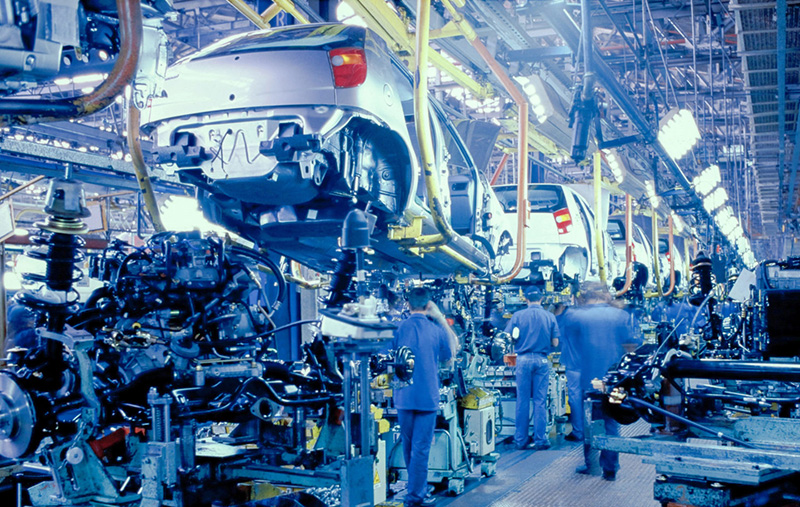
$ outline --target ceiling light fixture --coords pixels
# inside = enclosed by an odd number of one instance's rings
[[[647,181],[645,185],[646,185],[646,193],[645,197],[649,202],[652,208],[654,209],[658,208],[660,204],[660,200],[656,193],[655,188],[652,181]]]
[[[606,161],[615,179],[618,183],[622,183],[623,181],[626,168],[619,153],[614,149],[603,149],[602,151],[605,155]]]
[[[528,76],[519,76],[514,78],[521,86],[523,91],[527,95],[530,106],[537,120],[540,124],[545,122],[554,112],[553,106],[547,94],[544,81],[536,73]]]
[[[663,117],[659,123],[658,141],[667,152],[670,157],[677,161],[688,153],[701,138],[697,124],[690,110],[684,109],[673,108],[668,114]]]
[[[710,193],[721,181],[721,173],[718,165],[711,165],[694,178],[692,183],[698,193],[704,196]]]
[[[716,187],[718,188],[703,199],[703,206],[709,214],[722,206],[727,202],[728,195],[725,189],[721,187]]]

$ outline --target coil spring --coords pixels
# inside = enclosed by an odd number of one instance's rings
[[[344,303],[351,301],[352,297],[347,293],[356,270],[356,255],[355,250],[347,250],[342,251],[336,265],[331,279],[330,290],[327,300],[325,301],[326,305],[331,307],[340,306]]]
[[[34,310],[67,314],[77,310],[77,295],[72,286],[83,278],[83,273],[75,266],[85,260],[85,254],[81,249],[85,244],[85,240],[76,234],[85,232],[85,225],[80,219],[59,217],[51,214],[45,223],[36,223],[40,230],[38,234],[32,237],[31,241],[36,247],[26,252],[28,258],[44,261],[46,267],[44,274],[34,273],[22,273],[22,279],[29,283],[44,284],[50,291],[66,293],[63,299],[44,296],[41,291],[32,291],[28,290],[21,292],[18,298],[20,303]]]
[[[711,259],[702,252],[693,260],[691,268],[690,291],[689,302],[698,307],[713,290],[716,283],[715,276],[712,271],[712,264]]]

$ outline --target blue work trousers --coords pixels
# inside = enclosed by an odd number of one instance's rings
[[[531,397],[533,397],[534,445],[544,445],[549,443],[546,433],[547,419],[546,400],[549,383],[550,364],[546,356],[538,354],[525,354],[517,357],[516,370],[517,397],[515,442],[518,447],[525,446],[529,440],[528,432],[530,421],[530,409]]]
[[[619,470],[619,453],[615,451],[601,450],[599,460],[600,467],[605,471],[616,472]],[[593,419],[597,419],[602,418],[604,422],[606,436],[619,436],[619,431],[620,425],[612,418],[600,412],[599,407],[593,407]],[[588,468],[592,469],[591,458],[592,447],[588,444],[584,444],[584,451],[585,463]]]
[[[434,434],[437,412],[398,409],[398,416],[401,432],[401,436],[408,477],[407,493],[404,501],[405,505],[412,505],[417,504],[425,498],[428,492],[427,481],[429,456]]]
[[[570,422],[572,425],[572,435],[579,440],[583,440],[584,436],[584,419],[585,417],[583,405],[583,393],[580,381],[581,376],[580,371],[566,370],[566,377],[568,393],[568,399],[570,410]]]

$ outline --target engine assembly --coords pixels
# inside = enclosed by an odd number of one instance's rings
[[[389,373],[401,383],[413,375],[413,355],[406,349],[384,351],[394,326],[377,318],[373,297],[326,309],[313,341],[304,347],[304,356],[292,361],[280,359],[274,344],[275,334],[308,322],[298,321],[277,328],[272,319],[287,295],[281,267],[264,253],[195,232],[154,234],[142,248],[115,242],[92,262],[92,274],[106,283],[80,306],[72,286],[82,274],[73,266],[84,258],[80,248],[86,210],[81,186],[63,178],[53,183],[38,245],[29,255],[46,263],[45,273],[26,275],[33,286],[19,295],[17,303],[32,308],[42,317],[43,325],[37,328],[35,344],[10,349],[10,362],[0,375],[0,454],[4,458],[44,464],[51,473],[47,481],[40,476],[27,490],[31,505],[203,505],[212,497],[234,501],[241,496],[237,483],[276,476],[284,465],[299,469],[290,485],[339,485],[342,474],[359,474],[372,479],[372,459],[355,460],[352,447],[367,455],[374,445],[369,389],[372,376]],[[341,493],[346,504],[368,494],[351,487]],[[339,364],[331,353],[334,349],[348,352],[350,361]],[[277,295],[266,289],[276,284]],[[360,445],[351,444],[360,435]]]

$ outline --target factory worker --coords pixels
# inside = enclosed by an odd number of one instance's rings
[[[586,285],[582,292],[583,304],[569,312],[565,326],[575,344],[580,366],[580,385],[584,394],[593,388],[592,379],[602,379],[611,367],[617,363],[626,350],[635,347],[629,316],[626,312],[609,304],[611,298],[604,284],[592,283]],[[604,450],[600,453],[600,463],[603,479],[611,481],[615,480],[619,466],[618,453]],[[586,474],[591,473],[591,446],[584,443],[584,454],[585,464],[578,467],[575,472]],[[619,435],[619,424],[609,417],[603,415],[607,435]]]
[[[583,416],[582,391],[580,381],[580,360],[574,338],[569,328],[569,315],[575,310],[570,307],[565,307],[556,317],[559,329],[561,350],[560,361],[564,367],[567,384],[568,400],[570,409],[569,420],[572,426],[572,432],[565,436],[565,440],[578,442],[584,440],[583,426],[584,414]]]
[[[515,339],[517,399],[514,442],[518,449],[546,449],[550,447],[546,432],[547,421],[546,400],[549,382],[550,366],[547,355],[553,348],[558,346],[559,331],[555,316],[541,307],[542,294],[537,287],[531,286],[526,289],[525,296],[529,306],[525,309],[515,312],[505,329]],[[530,421],[530,403],[533,395],[534,436],[531,442],[528,432]]]
[[[394,400],[398,413],[403,451],[409,478],[404,506],[428,505],[432,500],[431,496],[426,498],[428,492],[427,478],[429,454],[433,439],[436,418],[439,405],[439,363],[449,360],[455,353],[455,344],[443,326],[435,321],[428,313],[436,314],[438,310],[431,300],[431,292],[425,288],[415,288],[407,295],[411,314],[396,329],[393,347],[408,346],[415,355],[415,366],[411,385],[395,390]]]

